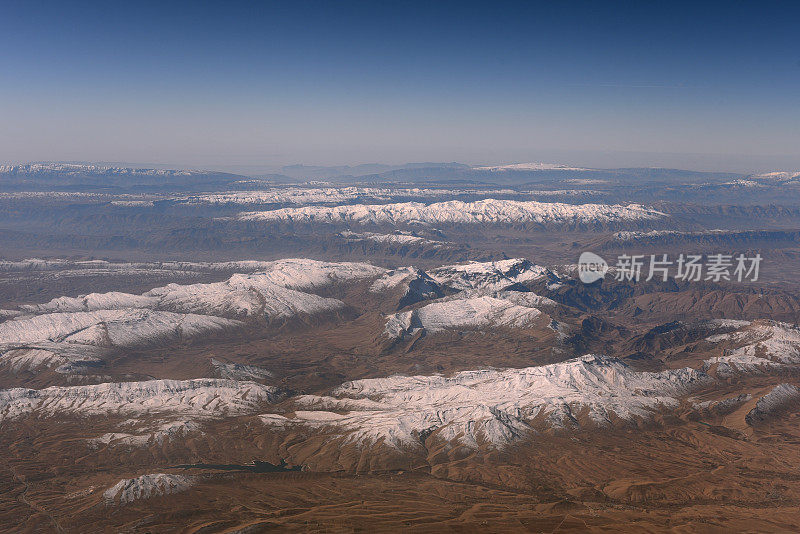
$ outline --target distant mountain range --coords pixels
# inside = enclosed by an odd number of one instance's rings
[[[336,183],[373,183],[457,184],[518,186],[551,184],[558,181],[574,184],[628,184],[640,186],[648,184],[690,184],[696,187],[757,187],[768,185],[797,183],[798,172],[777,172],[749,176],[745,174],[703,172],[677,169],[643,168],[593,169],[552,163],[521,163],[492,166],[472,166],[455,162],[423,162],[399,165],[369,164],[350,166],[328,166],[294,165],[282,167],[279,172],[254,176],[210,170],[167,169],[86,163],[33,163],[14,165],[0,165],[0,191],[33,191],[184,192],[250,190],[263,188],[266,184],[297,183],[313,181],[326,181]]]

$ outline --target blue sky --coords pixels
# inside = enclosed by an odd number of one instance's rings
[[[541,160],[600,166],[649,165],[733,169],[800,167],[800,41],[796,27],[798,11],[789,4],[687,3],[491,2],[182,2],[0,2],[0,161],[65,160],[137,162],[197,166],[266,166],[292,163],[335,164],[367,162],[452,161],[483,163]]]

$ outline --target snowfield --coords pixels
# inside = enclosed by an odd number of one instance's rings
[[[279,222],[348,224],[483,224],[552,223],[560,224],[603,223],[662,219],[668,215],[637,204],[621,205],[591,204],[576,205],[557,203],[489,199],[473,202],[451,201],[429,204],[414,202],[377,205],[344,205],[332,207],[319,207],[313,206],[241,213],[238,219]]]

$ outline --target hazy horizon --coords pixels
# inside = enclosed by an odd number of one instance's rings
[[[750,155],[728,156],[716,154],[665,154],[618,152],[611,153],[586,154],[574,156],[554,154],[550,157],[522,158],[503,160],[459,160],[443,158],[410,161],[400,160],[350,161],[346,160],[326,161],[319,160],[305,161],[250,162],[242,161],[221,162],[163,161],[62,160],[54,159],[28,160],[10,160],[0,161],[4,165],[20,165],[38,163],[92,164],[122,167],[172,169],[191,169],[217,171],[253,176],[278,173],[285,167],[297,166],[320,167],[352,167],[376,165],[399,166],[423,163],[439,164],[458,163],[473,166],[488,166],[538,162],[599,169],[630,168],[665,168],[704,172],[754,173],[776,171],[791,171],[800,169],[800,156],[780,155]]]
[[[0,62],[0,161],[126,161],[183,167],[232,168],[279,166],[289,164],[338,165],[362,162],[459,161],[473,164],[542,161],[597,167],[652,166],[743,172],[800,167],[800,62],[790,8],[778,4],[753,7],[681,4],[628,6],[624,11],[594,4],[559,6],[509,2],[492,6],[352,3],[333,5],[314,2],[206,5],[187,3],[94,6],[90,4],[45,2],[41,4],[13,3],[5,7]]]

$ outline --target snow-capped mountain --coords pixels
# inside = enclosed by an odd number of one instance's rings
[[[491,296],[477,296],[473,297],[456,298],[432,303],[416,309],[391,315],[387,319],[384,334],[392,339],[421,330],[432,333],[448,330],[474,330],[491,327],[525,328],[531,326],[542,314],[538,309],[519,305],[504,299]]]
[[[800,388],[793,385],[784,383],[776,386],[768,393],[760,398],[756,403],[755,407],[747,413],[745,419],[748,424],[753,425],[758,424],[773,415],[793,405],[800,404]]]
[[[287,288],[299,290],[314,290],[336,284],[348,283],[380,275],[386,270],[367,263],[351,262],[329,262],[306,259],[286,259],[271,262],[263,268],[263,278],[271,282]]]
[[[464,264],[448,265],[430,270],[427,274],[438,283],[459,290],[481,289],[498,291],[516,284],[536,280],[542,278],[555,276],[549,269],[534,264],[524,258],[515,258],[511,259],[489,262],[472,262]]]
[[[271,281],[272,274],[233,275],[228,281],[216,283],[184,285],[174,284],[152,290],[145,295],[158,297],[158,307],[186,313],[195,312],[223,316],[244,317],[289,318],[301,314],[310,315],[343,308],[344,304],[340,301],[286,288]]]
[[[396,447],[418,447],[423,436],[434,435],[442,441],[457,441],[469,447],[484,445],[499,447],[530,432],[535,421],[552,426],[565,426],[583,424],[608,425],[616,418],[631,421],[637,418],[649,418],[656,409],[677,406],[676,398],[712,381],[706,374],[688,368],[654,373],[633,371],[620,360],[591,355],[557,364],[519,369],[466,371],[449,376],[397,376],[348,382],[334,390],[332,396],[300,396],[295,401],[300,408],[291,417],[275,414],[263,416],[261,421],[270,426],[307,428],[342,436],[351,443],[382,443]]]
[[[714,367],[717,375],[723,377],[741,373],[763,372],[783,366],[800,364],[800,327],[776,321],[755,321],[751,322],[740,322],[738,330],[728,333],[718,334],[708,337],[706,341],[717,344],[723,342],[736,347],[725,351],[725,355],[712,357],[705,362],[705,368]]]
[[[102,494],[107,504],[126,504],[137,500],[181,492],[190,489],[193,484],[192,478],[178,475],[159,473],[153,473],[129,479],[122,479]]]
[[[346,205],[331,207],[312,206],[240,213],[238,219],[278,222],[343,224],[341,223],[371,224],[512,224],[533,223],[544,224],[568,224],[608,223],[655,220],[667,217],[664,213],[636,204],[623,205],[591,204],[576,205],[557,203],[488,199],[474,202],[451,201],[429,204],[412,202],[377,205]]]

